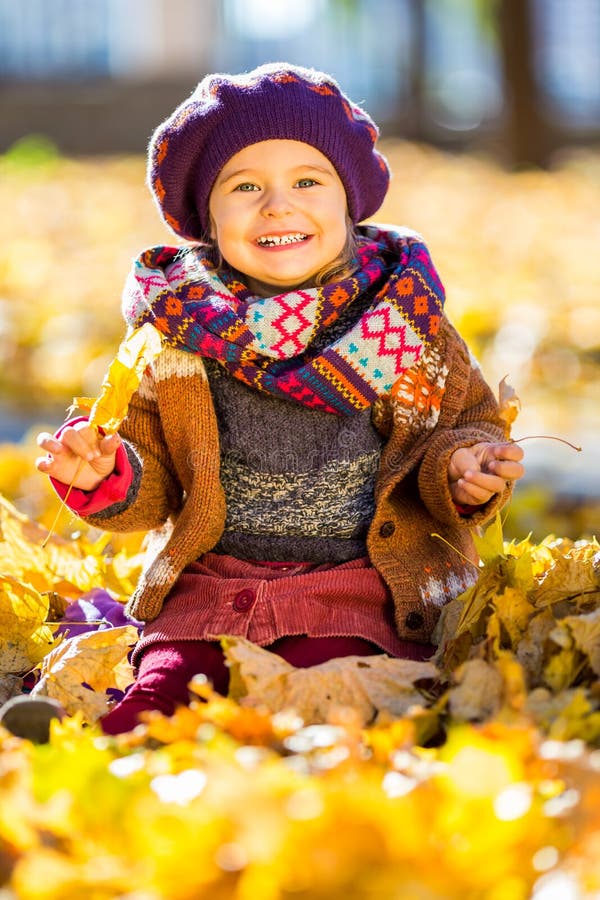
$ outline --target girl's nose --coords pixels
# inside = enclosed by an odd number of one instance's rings
[[[261,212],[266,217],[279,217],[284,216],[291,212],[292,206],[288,193],[282,189],[273,188],[266,191],[263,198],[263,202]]]

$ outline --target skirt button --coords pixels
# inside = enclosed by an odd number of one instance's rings
[[[255,593],[251,590],[246,589],[241,591],[234,597],[233,604],[233,609],[238,612],[244,612],[250,609],[253,605],[255,601]]]

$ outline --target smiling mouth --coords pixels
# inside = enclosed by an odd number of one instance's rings
[[[308,239],[309,235],[300,232],[283,235],[265,235],[257,238],[257,244],[262,247],[282,246],[285,245],[300,243]]]

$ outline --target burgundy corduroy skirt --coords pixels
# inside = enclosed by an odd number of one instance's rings
[[[224,635],[241,636],[261,646],[267,646],[284,636],[301,635],[312,637],[360,637],[373,643],[390,655],[400,657],[410,656],[424,645],[400,639],[395,628],[392,600],[387,586],[367,556],[340,564],[284,563],[252,562],[221,554],[208,553],[185,569],[168,597],[158,618],[146,626],[134,653],[134,665],[148,646],[158,642],[177,640],[215,640]],[[427,645],[429,656],[434,651]]]
[[[240,560],[226,555],[208,553],[185,569],[168,597],[158,618],[145,627],[132,659],[136,672],[136,682],[124,698],[101,722],[105,732],[113,734],[129,730],[136,725],[140,711],[154,709],[170,715],[178,704],[189,702],[188,683],[195,674],[203,673],[210,679],[216,690],[225,693],[228,685],[228,671],[218,640],[223,635],[241,636],[278,654],[297,667],[312,666],[334,658],[352,655],[370,655],[383,652],[398,658],[425,659],[432,655],[434,646],[399,639],[395,628],[391,597],[383,580],[366,557],[335,565],[317,565],[310,563],[265,563]]]

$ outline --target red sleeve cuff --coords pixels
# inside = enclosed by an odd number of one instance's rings
[[[482,507],[475,505],[471,505],[461,504],[454,502],[454,506],[459,515],[467,517],[471,515]]]
[[[58,495],[63,501],[69,493],[66,505],[79,516],[85,517],[102,511],[114,504],[125,500],[133,479],[133,470],[124,447],[121,443],[117,450],[114,470],[95,490],[89,491],[73,488],[69,491],[69,486],[50,477],[50,481]],[[86,417],[78,417],[67,421],[55,434],[58,438],[65,427],[86,420]]]

